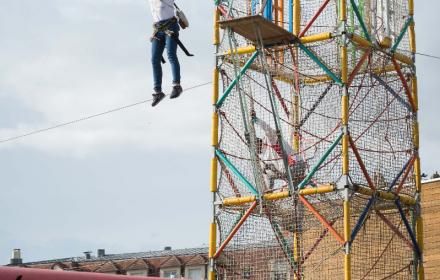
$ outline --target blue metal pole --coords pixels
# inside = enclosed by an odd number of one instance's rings
[[[289,10],[289,32],[293,33],[293,0],[289,0],[289,6],[288,4]]]
[[[387,192],[390,192],[395,184],[397,184],[397,182],[407,168],[410,163],[411,162],[413,157],[411,156],[407,163],[406,163],[402,169],[396,177],[390,184],[388,187]]]
[[[369,200],[365,208],[360,216],[358,221],[353,230],[351,234],[350,242],[352,244],[363,225],[372,206],[373,206],[376,199],[377,198],[376,195],[373,195]]]
[[[395,203],[399,211],[400,215],[409,234],[415,250],[419,258],[420,258],[421,254],[421,251],[414,233],[407,219],[400,203],[400,200],[396,198]]]
[[[267,0],[266,6],[264,12],[264,17],[269,20],[272,20],[272,0]]]

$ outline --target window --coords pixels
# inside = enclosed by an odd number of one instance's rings
[[[198,268],[190,268],[188,269],[187,278],[194,280],[203,280],[202,271],[202,269]]]
[[[193,265],[191,266],[186,266],[185,269],[185,279],[198,280],[204,280],[205,278],[205,266],[203,265]]]
[[[179,269],[175,268],[176,269],[165,269],[161,271],[161,277],[164,278],[170,278],[175,279],[180,278],[180,276]]]
[[[127,271],[127,275],[136,276],[148,276],[147,271],[143,270],[137,270],[135,271]]]

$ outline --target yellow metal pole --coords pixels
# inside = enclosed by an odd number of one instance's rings
[[[213,107],[212,126],[212,144],[214,151],[214,155],[211,161],[211,175],[210,190],[212,194],[213,208],[212,210],[213,212],[212,222],[210,226],[209,243],[209,261],[208,280],[216,280],[215,267],[215,261],[213,256],[217,249],[217,228],[215,218],[215,202],[217,189],[218,163],[217,157],[215,155],[215,149],[218,145],[218,131],[219,117],[215,105],[217,103],[219,96],[219,82],[218,59],[216,55],[215,63],[215,67],[213,73],[213,88],[212,103]],[[214,36],[213,41],[217,55],[218,51],[220,42],[220,30],[219,26],[220,14],[219,10],[216,7],[214,15]]]
[[[324,32],[326,33],[322,33],[306,36],[304,36],[300,38],[301,43],[305,44],[315,42],[327,40],[332,39],[333,37],[331,32]]]
[[[301,4],[300,0],[294,0],[294,5],[293,7],[294,11],[293,10],[294,18],[293,20],[294,22],[293,34],[297,37],[300,33],[301,15]]]
[[[323,185],[315,188],[310,188],[299,190],[298,194],[304,196],[320,194],[328,193],[336,191],[336,185]],[[257,200],[257,196],[245,196],[243,197],[238,197],[224,198],[222,204],[225,206],[236,206],[253,202]],[[278,192],[269,194],[265,194],[261,197],[263,201],[271,201],[284,199],[290,197],[291,195],[289,191]]]
[[[416,230],[417,242],[419,246],[421,253],[420,259],[418,261],[418,280],[425,280],[424,269],[424,260],[423,256],[424,246],[423,220],[422,215],[422,208],[420,203],[422,192],[421,175],[420,158],[418,153],[420,144],[419,139],[419,125],[417,120],[418,110],[419,109],[418,102],[418,91],[416,71],[415,67],[413,65],[413,74],[411,80],[411,85],[412,97],[414,101],[415,106],[415,110],[416,120],[414,124],[413,133],[414,134],[413,139],[414,143],[413,144],[415,152],[417,153],[416,158],[414,165],[414,171],[417,196],[418,197],[417,204],[415,212],[417,216],[416,221]],[[409,32],[410,50],[412,54],[412,62],[415,62],[415,55],[417,50],[416,43],[415,25],[414,20],[409,27]],[[408,0],[409,16],[412,17],[414,16],[414,0]]]
[[[295,73],[294,84],[294,91],[292,106],[293,112],[292,110],[294,128],[293,137],[293,150],[298,153],[300,149],[300,137],[298,129],[299,120],[300,116],[299,107],[300,109],[299,88],[300,79],[299,74]],[[301,22],[301,0],[293,0],[293,33],[296,37],[300,34]],[[300,237],[298,232],[295,228],[293,232],[292,231],[294,242],[294,260],[297,261],[300,259],[300,251],[301,242]],[[299,64],[298,47],[295,47],[293,53],[296,57],[296,61],[294,67],[299,72]],[[296,272],[293,277],[296,280],[298,279]]]
[[[351,280],[351,255],[350,238],[351,234],[350,217],[349,184],[348,175],[349,177],[349,171],[348,136],[349,138],[348,129],[349,100],[348,93],[348,89],[347,85],[348,81],[348,68],[347,45],[347,41],[348,39],[346,34],[347,28],[347,5],[346,0],[339,0],[339,9],[340,13],[339,18],[343,25],[342,42],[340,49],[341,62],[340,60],[341,68],[341,79],[343,83],[342,89],[341,110],[342,112],[341,119],[344,135],[342,141],[342,171],[345,183],[343,208],[344,218],[343,224],[344,228],[345,253],[344,258],[344,280]]]

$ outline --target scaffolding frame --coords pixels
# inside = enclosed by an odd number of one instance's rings
[[[408,14],[399,34],[390,43],[375,41],[366,15],[371,11],[361,11],[360,6],[369,1],[337,0],[338,26],[335,31],[306,35],[332,0],[317,1],[321,4],[313,17],[304,21],[301,14],[301,0],[279,1],[246,1],[252,11],[246,15],[248,25],[256,27],[261,20],[256,10],[258,3],[268,23],[273,23],[273,28],[284,29],[285,8],[287,8],[287,29],[291,36],[270,40],[257,32],[252,39],[239,30],[245,20],[232,16],[233,1],[215,0],[214,27],[215,64],[213,75],[213,94],[212,137],[213,157],[211,161],[211,189],[213,201],[213,219],[210,226],[209,245],[209,280],[219,279],[216,274],[218,261],[225,249],[249,217],[266,203],[296,197],[319,221],[326,230],[308,253],[302,256],[303,262],[313,253],[323,237],[328,233],[341,244],[344,253],[343,270],[344,280],[353,279],[352,266],[352,246],[373,209],[389,228],[413,250],[412,279],[424,280],[423,253],[423,223],[420,203],[421,191],[421,174],[419,153],[418,98],[415,59],[416,48],[414,14],[414,0],[405,0]],[[300,86],[326,82],[340,89],[340,134],[334,139],[327,141],[328,148],[319,158],[315,165],[311,167],[303,180],[293,188],[273,193],[264,193],[227,158],[232,156],[220,148],[221,137],[220,124],[223,103],[234,90],[241,90],[241,80],[248,71],[259,71],[272,83],[266,88],[272,88],[274,100],[283,105],[276,89],[276,81],[290,84],[292,88],[291,111],[293,115],[292,147],[296,151],[300,151],[301,137],[297,129],[300,125]],[[350,132],[355,123],[350,122],[351,97],[354,93],[353,81],[366,73],[370,75],[411,112],[412,124],[412,150],[409,159],[384,190],[371,176],[372,171],[365,163],[357,144]],[[293,77],[257,67],[253,64],[259,59],[262,65],[274,59],[284,60],[284,54],[277,54],[278,50],[288,49],[292,52],[292,58],[298,57],[297,52],[304,52],[324,73],[310,77],[297,75]],[[337,193],[342,199],[343,226],[341,231],[334,226],[335,222],[326,218],[306,197]],[[315,175],[337,146],[341,151],[341,178],[337,184],[333,183],[308,187]],[[332,69],[307,45],[330,40],[338,37],[339,51],[339,70]],[[216,219],[220,207],[238,207],[244,209],[227,236],[219,239],[218,234],[221,226]],[[232,187],[234,180],[246,186],[251,195],[245,195],[235,191],[236,195],[219,199],[219,166],[226,173]],[[397,210],[404,225],[403,231],[374,206],[378,200],[391,202],[386,206]],[[225,50],[221,46],[221,28],[228,32],[242,35],[246,38],[245,42]],[[300,271],[301,256],[297,253],[300,242],[293,235],[293,279],[307,279]],[[220,77],[224,63],[234,64],[237,69],[235,78],[227,81],[222,95],[220,95]],[[402,98],[379,77],[385,72],[397,76],[405,94]],[[368,60],[376,53],[390,59],[392,63],[379,68],[367,68]],[[361,212],[355,214],[351,213],[354,193],[370,197]],[[353,184],[350,174],[355,169],[365,177],[366,185]],[[399,47],[403,39],[409,42],[409,50],[402,53]],[[400,192],[408,185],[415,185],[414,193]],[[353,50],[350,59],[350,49],[362,50],[364,54],[359,58]],[[249,142],[253,135],[245,135],[244,142]],[[412,221],[408,220],[405,209],[411,213]],[[274,57],[264,57],[269,52],[275,53]],[[299,58],[293,65],[297,68],[300,63]],[[355,32],[354,21],[359,30]],[[408,69],[404,74],[402,67]]]

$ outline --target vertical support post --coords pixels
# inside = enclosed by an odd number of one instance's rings
[[[296,37],[297,36],[300,34],[301,14],[301,4],[300,0],[294,0],[293,12],[294,14],[293,22],[294,24],[293,33]]]
[[[288,12],[289,16],[289,26],[288,28],[289,32],[293,33],[293,12],[294,14],[293,9],[294,9],[293,6],[293,0],[289,0],[289,5],[288,10],[289,8],[289,14]]]
[[[299,101],[299,92],[300,88],[299,83],[300,83],[299,78],[299,67],[298,62],[299,64],[298,48],[296,47],[294,51],[290,54],[297,57],[293,59],[294,63],[295,77],[294,88],[295,86],[294,93],[292,103],[293,106],[292,111],[294,134],[293,144],[292,146],[295,152],[299,152],[300,143],[299,142],[300,136],[298,130],[299,121],[300,116],[299,111],[300,106]],[[301,27],[301,0],[293,0],[293,26],[292,31],[295,36],[299,36]]]
[[[269,20],[271,21],[273,19],[272,14],[272,7],[273,5],[272,1],[274,0],[267,0],[266,5],[264,9],[264,17]]]
[[[294,126],[293,149],[298,154],[300,147],[300,137],[298,129],[299,127],[300,115],[299,111],[300,107],[300,100],[299,96],[300,92],[299,65],[298,47],[295,47],[294,51],[291,54],[297,58],[292,57],[294,63],[295,75],[294,89],[293,91],[294,93],[292,102],[293,108],[292,114]],[[292,31],[295,36],[299,35],[301,31],[301,0],[293,0],[293,22]],[[300,233],[301,229],[301,225],[297,228],[295,228],[293,233],[294,237],[294,259],[298,264],[301,257],[301,237]],[[301,276],[301,270],[299,265],[298,267],[298,274],[294,274],[294,279],[299,280]],[[296,207],[301,207],[297,202]]]
[[[411,219],[411,225],[414,230],[416,228],[417,216],[417,211],[413,208],[410,209]],[[414,266],[417,267],[418,267],[419,258],[418,257],[415,250],[413,250],[413,254]],[[413,280],[418,280],[418,269],[413,269]],[[417,233],[416,234],[417,236]]]
[[[423,224],[421,204],[422,187],[421,180],[421,172],[419,150],[419,137],[418,114],[418,91],[416,71],[415,67],[413,65],[411,81],[411,94],[414,104],[414,117],[415,121],[413,135],[413,147],[415,151],[416,158],[414,164],[414,175],[415,177],[417,205],[415,207],[414,216],[415,222],[413,225],[413,229],[416,234],[417,243],[418,243],[420,251],[419,259],[415,262],[418,280],[425,280],[424,273],[423,255],[424,247]],[[413,18],[409,26],[409,33],[410,49],[414,63],[415,61],[415,55],[417,50],[416,45],[416,39],[414,17],[414,0],[408,0],[409,18]]]
[[[344,189],[343,193],[344,201],[343,205],[344,223],[343,221],[344,229],[345,250],[344,261],[344,280],[351,280],[351,243],[350,241],[351,237],[350,214],[349,187],[349,152],[348,148],[349,144],[349,140],[348,119],[349,111],[348,68],[347,45],[347,5],[346,0],[339,0],[339,19],[342,25],[340,53],[341,60],[340,63],[341,70],[342,92],[341,108],[342,114],[341,119],[343,132],[342,145],[342,169],[344,184]]]
[[[213,107],[212,128],[212,137],[213,157],[211,160],[211,175],[210,190],[212,194],[213,205],[212,212],[212,221],[210,225],[209,242],[209,253],[208,255],[209,259],[208,280],[216,280],[215,265],[215,261],[213,257],[217,249],[216,247],[217,243],[217,228],[215,218],[216,215],[215,210],[215,202],[217,189],[218,175],[218,160],[215,153],[215,150],[218,145],[218,132],[219,118],[216,106],[219,98],[219,80],[218,57],[216,54],[215,65],[213,72],[213,88],[212,103]],[[213,41],[215,48],[215,52],[218,53],[220,41],[220,27],[219,29],[220,12],[216,6],[214,17],[214,37]]]

